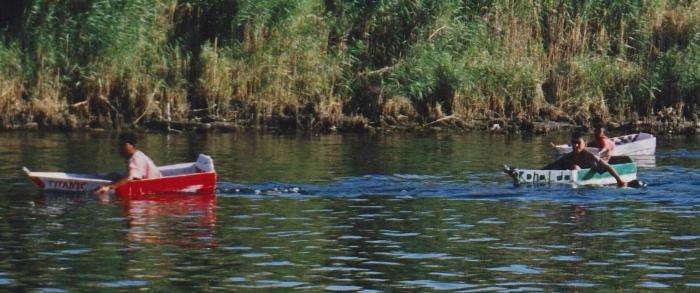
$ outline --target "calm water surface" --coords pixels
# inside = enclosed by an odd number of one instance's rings
[[[509,137],[480,134],[452,135],[389,135],[278,136],[247,134],[221,134],[145,135],[141,148],[159,164],[190,161],[200,152],[214,156],[220,179],[217,195],[209,197],[172,196],[148,201],[130,201],[114,198],[105,204],[92,196],[45,193],[36,190],[19,172],[21,165],[35,170],[110,171],[124,163],[114,152],[115,137],[105,134],[0,133],[0,290],[34,290],[48,292],[111,289],[142,289],[253,290],[257,289],[350,291],[443,290],[478,291],[601,290],[619,288],[635,290],[655,289],[700,290],[700,146],[696,138],[660,138],[655,166],[640,170],[639,177],[649,184],[645,189],[542,187],[515,187],[500,171],[503,163],[536,167],[550,161],[549,140],[565,141],[566,137]]]

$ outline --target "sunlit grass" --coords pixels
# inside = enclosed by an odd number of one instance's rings
[[[198,0],[51,1],[34,0],[14,9],[22,21],[0,23],[4,41],[0,48],[0,120],[4,126],[33,122],[48,126],[75,127],[81,125],[118,126],[139,124],[149,120],[225,120],[247,125],[320,129],[385,122],[391,124],[407,122],[427,123],[450,115],[456,119],[569,120],[586,123],[592,120],[634,120],[670,107],[679,117],[694,118],[698,102],[700,67],[700,4],[696,1],[651,0],[632,2],[589,1],[585,2],[539,1],[468,1],[388,0],[384,1]]]

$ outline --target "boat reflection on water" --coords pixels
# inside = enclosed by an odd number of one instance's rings
[[[656,156],[654,155],[634,155],[629,157],[636,163],[639,168],[655,168],[656,166]]]
[[[188,247],[216,247],[216,242],[214,236],[216,221],[216,197],[214,193],[208,194],[162,194],[155,196],[143,196],[121,197],[119,201],[124,210],[124,216],[128,221],[128,228],[127,238],[130,242],[152,244],[169,244]]]

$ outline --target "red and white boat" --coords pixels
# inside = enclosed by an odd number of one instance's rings
[[[163,177],[154,179],[134,180],[116,188],[115,194],[119,196],[132,196],[151,195],[167,193],[185,193],[208,194],[215,192],[217,177],[212,158],[201,153],[195,162],[183,163],[158,167]],[[112,183],[105,179],[103,174],[84,174],[57,172],[33,172],[23,166],[24,173],[40,188],[46,190],[74,192],[90,192],[104,185]]]

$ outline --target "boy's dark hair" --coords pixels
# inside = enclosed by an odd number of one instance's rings
[[[578,140],[583,138],[583,134],[581,132],[577,131],[573,132],[571,136],[571,140],[572,142],[574,141],[578,141]]]
[[[128,143],[134,146],[136,146],[137,142],[137,138],[135,134],[131,132],[124,132],[119,135],[119,145],[124,145],[122,144]]]
[[[605,133],[605,127],[603,126],[598,126],[594,129],[594,133],[596,134],[601,133]]]

